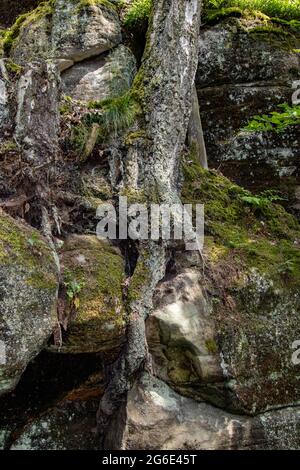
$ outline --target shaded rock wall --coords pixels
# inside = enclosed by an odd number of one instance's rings
[[[245,135],[238,135],[240,131],[254,115],[260,115],[277,110],[277,104],[287,103],[291,104],[293,91],[293,82],[300,78],[300,54],[288,44],[286,37],[267,30],[264,34],[256,32],[257,24],[235,19],[230,19],[213,26],[204,28],[200,35],[199,48],[199,68],[196,82],[210,167],[217,168],[240,184],[258,192],[267,188],[277,188],[288,197],[287,207],[297,213],[299,203],[297,193],[299,182],[299,151],[300,145],[299,126],[288,128],[283,134],[268,133]]]

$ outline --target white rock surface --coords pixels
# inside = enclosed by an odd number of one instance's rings
[[[129,89],[137,70],[135,57],[127,47],[121,45],[116,48],[108,55],[104,55],[78,63],[62,74],[63,88],[64,93],[74,99],[88,102],[94,100],[99,101],[114,96],[119,95]]]

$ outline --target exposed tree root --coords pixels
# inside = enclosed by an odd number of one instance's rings
[[[97,417],[98,421],[98,427],[102,446],[105,447],[105,439],[108,427],[113,416],[124,402],[134,380],[147,361],[148,355],[148,350],[145,331],[145,321],[152,307],[152,299],[154,290],[157,284],[164,276],[166,263],[166,258],[165,247],[161,245],[150,242],[143,246],[143,250],[138,261],[136,272],[137,279],[133,276],[132,281],[133,285],[129,287],[129,299],[132,295],[133,299],[129,306],[129,317],[127,329],[127,342],[124,349],[116,362],[111,369],[108,378],[108,385],[100,404]]]

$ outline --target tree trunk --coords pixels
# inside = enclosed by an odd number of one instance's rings
[[[201,0],[155,0],[149,24],[148,37],[142,65],[135,82],[134,87],[142,102],[144,117],[143,127],[135,134],[139,136],[130,144],[124,161],[123,185],[132,191],[141,192],[147,196],[148,202],[172,203],[181,203],[178,189],[180,158],[186,138],[191,109],[194,82],[198,61],[198,39],[199,33]],[[152,297],[157,284],[165,274],[165,267],[168,259],[166,242],[145,241],[139,245],[139,257],[129,290],[129,322],[127,332],[127,343],[124,350],[110,372],[110,380],[100,404],[98,414],[98,427],[102,445],[112,416],[126,400],[127,393],[141,368],[145,366],[147,355],[147,344],[145,334],[145,321],[152,307]]]

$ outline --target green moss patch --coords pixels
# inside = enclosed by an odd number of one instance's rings
[[[98,352],[119,346],[123,339],[126,316],[123,304],[124,261],[119,252],[107,243],[99,240],[94,236],[77,236],[67,241],[62,253],[61,258],[63,273],[62,283],[67,287],[67,295],[69,286],[80,286],[76,291],[76,315],[69,325],[65,340],[62,347],[61,351],[74,353],[87,352]],[[66,295],[65,301],[67,307],[71,297]]]
[[[27,281],[29,285],[37,289],[57,289],[57,282],[54,262],[52,254],[50,249],[37,231],[27,226],[17,222],[9,216],[0,210],[0,265],[14,265],[19,271],[25,271],[28,275]]]
[[[216,171],[208,171],[203,169],[194,161],[192,155],[192,161],[184,161],[183,168],[185,180],[182,193],[183,203],[201,203],[205,205],[206,249],[210,261],[216,264],[220,261],[226,260],[237,267],[247,271],[251,268],[256,268],[279,285],[300,286],[300,227],[298,221],[280,205],[266,199],[262,204],[255,204],[256,198],[247,191],[232,182]]]
[[[0,49],[3,48],[5,54],[9,55],[12,48],[16,40],[18,39],[21,29],[24,28],[30,24],[37,21],[42,18],[53,14],[56,0],[49,0],[48,2],[44,2],[39,5],[36,9],[30,12],[20,15],[12,26],[6,31],[1,40]]]
[[[205,12],[205,19],[215,19],[218,12],[222,11],[224,13],[227,11],[229,15],[234,9],[247,16],[253,12],[257,12],[272,17],[282,18],[288,20],[300,20],[300,11],[298,2],[293,0],[207,0],[204,2]]]
[[[140,26],[144,24],[148,21],[151,11],[152,7],[152,0],[133,0],[127,8],[125,4],[126,11],[124,19],[124,26],[130,28],[136,27]]]
[[[247,32],[262,40],[270,42],[275,46],[283,47],[288,50],[294,50],[299,48],[300,38],[300,20],[299,5],[296,9],[296,3],[291,1],[271,0],[267,1],[261,0],[254,1],[222,0],[212,0],[206,2],[206,6],[204,14],[204,23],[209,24],[215,24],[226,18],[231,17],[240,18],[240,26]]]

